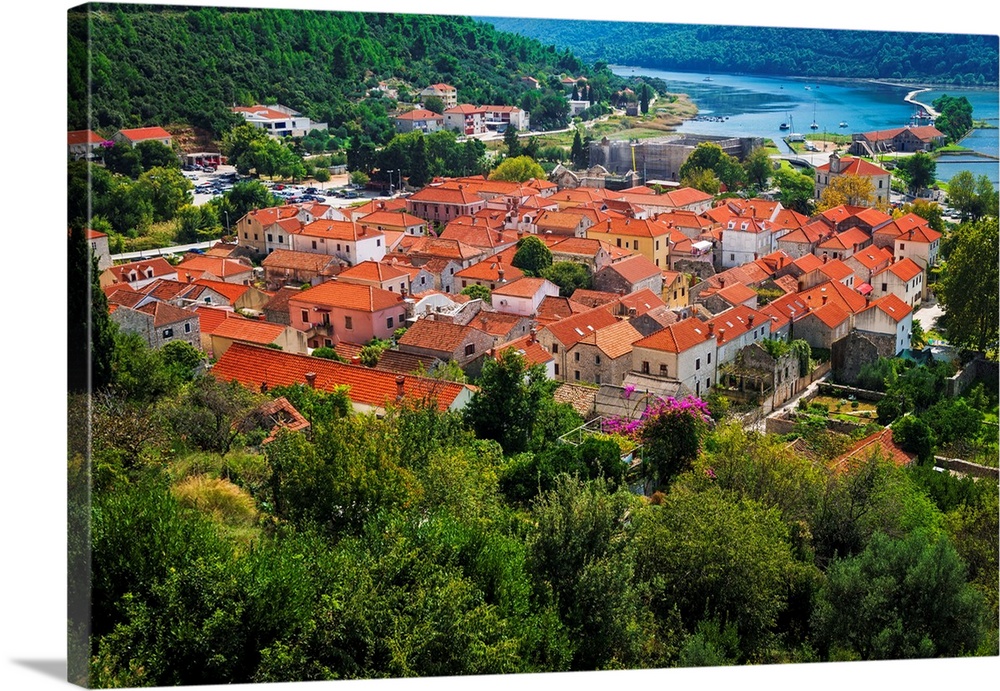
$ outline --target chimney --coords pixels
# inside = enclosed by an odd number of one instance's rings
[[[500,282],[504,282],[505,270],[501,267],[499,268],[498,269],[498,279]]]
[[[755,319],[755,315],[753,313],[749,313],[747,318],[748,326],[752,327]]]
[[[405,376],[401,375],[396,377],[397,394],[396,401],[402,401],[404,397],[404,392]]]
[[[826,264],[828,260],[828,256],[827,253],[824,252],[822,256],[822,263]]]
[[[720,329],[718,333],[717,340],[717,342],[721,344],[724,341],[725,329]]]
[[[317,375],[315,372],[307,372],[305,375],[306,382],[310,388],[315,388],[316,379]]]
[[[709,336],[713,335],[714,331],[714,323],[708,321],[707,326],[708,330],[708,334]]]
[[[362,364],[361,363],[360,356],[356,355],[355,355],[351,357],[351,364],[358,365]]]
[[[531,344],[536,341],[537,330],[533,325],[529,332],[529,336],[528,343]]]
[[[822,298],[822,303],[823,305],[827,304],[828,298],[828,296],[827,295],[823,295]]]

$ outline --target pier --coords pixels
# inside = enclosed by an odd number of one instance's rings
[[[931,90],[929,87],[910,91],[903,100],[921,108],[931,116],[931,118],[936,119],[940,114],[931,107],[931,106],[920,102],[914,99],[917,95]]]

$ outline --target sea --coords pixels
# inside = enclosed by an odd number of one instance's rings
[[[649,76],[663,80],[670,91],[687,93],[699,109],[698,119],[685,122],[676,129],[681,132],[711,135],[770,137],[782,150],[788,150],[781,137],[791,133],[811,134],[824,132],[844,134],[887,129],[928,122],[914,118],[920,107],[904,99],[920,87],[865,80],[845,80],[704,73],[673,72],[634,66],[611,65],[612,71],[622,76]],[[975,129],[961,144],[977,152],[997,157],[1000,152],[1000,129],[996,129],[1000,110],[1000,92],[995,88],[934,88],[912,96],[917,102],[929,105],[943,94],[967,97],[973,107],[973,120],[986,120],[994,129]],[[937,161],[937,178],[945,182],[961,170],[968,170],[976,176],[985,175],[1000,189],[1000,165],[998,161],[969,155],[940,156]],[[781,123],[789,124],[789,130],[780,130]]]

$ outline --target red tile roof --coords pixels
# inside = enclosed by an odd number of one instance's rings
[[[602,271],[606,270],[613,271],[623,278],[628,283],[632,285],[656,276],[661,276],[661,269],[643,255],[635,255],[606,266]]]
[[[772,323],[767,314],[743,305],[738,305],[717,315],[707,323],[713,327],[717,344],[721,345],[732,341],[750,330],[765,326],[768,334],[772,332]]]
[[[872,142],[890,140],[907,130],[917,138],[923,141],[930,141],[943,135],[937,128],[927,125],[928,126],[904,127],[866,132],[861,135]]]
[[[498,352],[503,352],[513,349],[521,355],[529,366],[537,364],[545,365],[555,359],[538,341],[535,337],[528,335],[514,340],[500,347]]]
[[[664,223],[646,219],[624,218],[610,218],[603,223],[594,225],[587,229],[587,236],[593,238],[605,234],[609,234],[642,237],[658,237],[669,234],[670,228]]]
[[[450,354],[460,347],[476,331],[474,327],[424,318],[418,320],[408,328],[398,342],[400,346],[422,348]]]
[[[370,227],[386,226],[410,228],[416,226],[427,226],[427,221],[400,210],[388,211],[380,210],[361,217],[357,222],[362,225],[367,225]]]
[[[120,134],[133,142],[138,142],[153,139],[162,139],[171,137],[170,133],[161,127],[144,127],[146,128],[126,129],[120,130]]]
[[[136,280],[144,280],[149,278],[146,274],[148,270],[152,270],[152,277],[162,277],[176,272],[176,269],[172,266],[163,258],[157,257],[158,258],[139,260],[110,267],[105,270],[109,272],[114,276],[114,279],[120,282],[129,282],[128,273],[134,269],[138,275]]]
[[[894,294],[890,293],[873,301],[864,311],[871,309],[879,309],[897,323],[912,312],[912,307],[903,301]]]
[[[595,307],[616,301],[621,295],[611,292],[592,290],[579,288],[575,290],[570,299],[589,308]]]
[[[518,268],[505,264],[493,256],[455,273],[455,278],[462,279],[496,282],[500,280],[500,275],[502,271],[504,281],[514,281],[524,277],[524,273]]]
[[[245,319],[225,319],[216,326],[212,335],[240,341],[264,345],[274,342],[284,333],[285,326],[257,320]]]
[[[443,115],[424,109],[414,109],[396,117],[396,120],[412,121],[417,120],[426,120],[430,119],[443,121]]]
[[[211,369],[212,375],[224,382],[234,380],[257,392],[265,382],[268,388],[307,383],[306,374],[315,373],[315,388],[330,392],[341,386],[348,386],[348,397],[356,404],[372,408],[383,408],[397,402],[398,387],[396,374],[311,356],[294,354],[242,343],[234,343]],[[439,409],[446,411],[467,386],[450,382],[407,376],[402,381],[404,401],[435,401]]]
[[[199,255],[189,255],[177,265],[178,269],[206,271],[219,278],[225,278],[252,272],[252,267],[239,261],[222,257]]]
[[[190,320],[198,321],[198,315],[190,311],[185,310],[163,302],[154,301],[137,308],[137,310],[151,315],[155,318],[153,322],[155,328]]]
[[[882,168],[863,159],[848,156],[840,158],[840,171],[834,174],[838,175],[865,176],[887,176],[891,174]],[[815,168],[820,172],[830,172],[830,164],[828,163]]]
[[[348,282],[353,280],[371,281],[381,283],[402,278],[410,278],[408,273],[390,264],[383,263],[367,260],[345,269],[338,274],[338,280],[344,280]]]
[[[799,293],[800,297],[807,307],[816,309],[823,305],[825,297],[827,303],[835,303],[846,312],[855,314],[866,307],[866,302],[865,298],[836,280],[831,280]]]
[[[824,275],[836,281],[842,281],[853,275],[854,271],[840,259],[833,259],[824,263],[819,267],[818,271]]]
[[[863,464],[875,455],[890,461],[898,467],[902,467],[912,464],[917,455],[903,450],[894,440],[891,428],[885,428],[866,437],[857,442],[844,453],[830,462],[830,467],[838,472],[847,472]]]
[[[819,248],[824,249],[832,249],[839,250],[850,249],[858,245],[864,244],[870,240],[869,235],[859,228],[854,227],[837,234],[819,244]]]
[[[536,296],[546,283],[549,287],[556,288],[555,284],[543,278],[527,277],[523,277],[492,290],[492,295],[498,295],[527,298]]]
[[[716,294],[730,304],[736,306],[753,299],[757,297],[757,292],[742,284],[736,283],[719,290]]]
[[[91,130],[68,131],[68,146],[83,144],[99,144],[105,140]]]
[[[202,334],[211,335],[224,321],[231,320],[240,320],[249,321],[240,315],[230,310],[222,309],[213,307],[199,306],[193,310],[198,315],[200,322],[200,330]]]
[[[849,314],[835,303],[830,302],[814,309],[809,313],[821,321],[828,327],[832,329],[842,324],[849,319]]]
[[[366,312],[376,312],[400,305],[403,301],[403,297],[399,294],[382,289],[374,286],[354,284],[332,280],[311,288],[301,291],[300,294],[290,299],[289,303],[315,304],[335,308]]]
[[[543,325],[560,320],[575,314],[586,311],[591,308],[569,298],[553,296],[546,296],[540,303],[535,316],[536,321],[541,325]]]
[[[641,334],[626,319],[604,327],[600,328],[581,339],[580,343],[594,345],[610,358],[615,359],[631,353],[633,344],[643,338]]]
[[[226,297],[231,303],[237,300],[250,290],[250,286],[206,279],[197,279],[193,284],[209,288]]]
[[[941,238],[941,233],[927,226],[918,226],[902,233],[896,237],[896,241],[901,242],[912,242],[924,244],[929,244]]]
[[[896,276],[903,281],[908,281],[920,274],[923,269],[909,258],[904,258],[895,262],[884,270],[889,272]]]
[[[334,256],[310,252],[306,252],[282,249],[276,249],[269,254],[261,261],[261,266],[271,269],[288,269],[310,271],[319,273],[331,265],[344,263]]]
[[[320,219],[303,226],[301,235],[309,237],[320,237],[326,239],[350,242],[375,237],[384,237],[384,233],[369,225],[360,222],[330,220]]]
[[[873,271],[879,265],[886,264],[892,260],[892,253],[883,248],[874,246],[870,246],[861,250],[852,255],[852,259],[856,261],[865,268]]]
[[[675,353],[680,353],[705,342],[712,338],[707,325],[695,317],[689,318],[672,324],[634,343],[632,347],[640,347]]]
[[[523,317],[511,314],[499,312],[488,312],[483,310],[468,324],[495,337],[506,337],[520,324]]]
[[[647,288],[626,295],[620,296],[613,303],[609,303],[603,306],[615,312],[619,305],[626,311],[635,310],[634,316],[640,316],[653,309],[665,306],[665,304],[657,294]]]
[[[565,347],[568,348],[580,341],[584,337],[600,328],[615,323],[618,319],[610,312],[602,307],[598,307],[581,313],[575,314],[559,321],[546,325],[543,329],[548,332]]]

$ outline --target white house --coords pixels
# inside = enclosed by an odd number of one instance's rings
[[[293,136],[305,136],[312,130],[327,130],[327,123],[312,122],[309,118],[286,106],[275,104],[273,105],[257,105],[246,107],[232,107],[232,112],[239,114],[250,124],[264,130],[269,134],[276,137]]]
[[[353,265],[368,260],[379,261],[386,255],[386,242],[384,233],[361,223],[351,221],[317,220],[304,226],[298,233],[291,235],[291,250],[333,255],[344,259]]]
[[[904,350],[909,349],[911,344],[913,309],[907,304],[891,293],[871,302],[871,304],[855,316],[855,328],[859,331],[876,335],[889,336],[894,339],[894,351],[891,355],[898,355]]]
[[[511,282],[492,291],[492,306],[499,311],[526,316],[531,316],[536,314],[539,305],[546,296],[558,297],[559,289],[557,285],[543,278],[529,278],[525,277]]]

